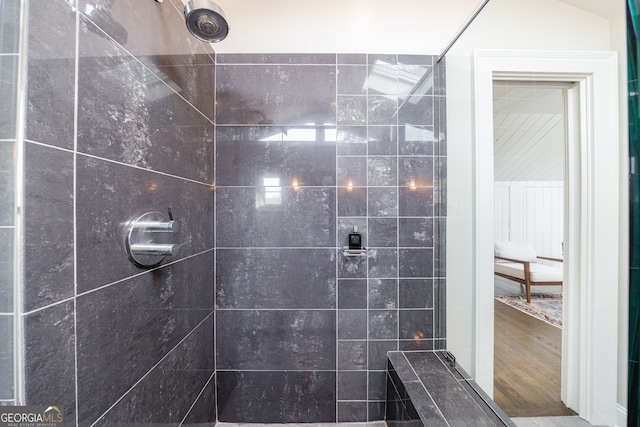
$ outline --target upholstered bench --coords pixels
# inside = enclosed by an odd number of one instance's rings
[[[563,279],[563,268],[552,265],[537,263],[538,260],[547,260],[561,263],[563,259],[538,256],[530,242],[526,241],[496,241],[494,249],[494,271],[495,275],[524,284],[526,288],[526,292],[527,302],[531,302],[531,286],[550,285],[562,285]]]

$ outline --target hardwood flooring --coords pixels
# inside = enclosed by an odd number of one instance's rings
[[[577,414],[565,406],[560,399],[561,351],[561,330],[555,327],[517,310],[495,299],[494,378],[494,400],[509,417],[569,416]]]

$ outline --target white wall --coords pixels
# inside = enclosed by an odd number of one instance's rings
[[[439,54],[446,46],[482,0],[432,0],[428,1],[408,0],[400,2],[391,0],[327,0],[323,1],[279,0],[266,1],[244,0],[215,0],[225,12],[230,28],[229,36],[223,41],[212,46],[217,53],[374,53]]]
[[[468,304],[474,293],[473,285],[474,281],[473,250],[474,219],[471,215],[478,194],[474,194],[473,135],[472,63],[471,54],[474,49],[527,50],[578,50],[595,51],[618,50],[620,59],[620,129],[621,165],[627,164],[626,75],[626,54],[624,42],[624,15],[610,20],[582,11],[555,0],[542,0],[534,2],[523,0],[492,0],[474,23],[447,56],[447,104],[448,116],[447,129],[448,151],[448,210],[447,235],[448,295],[464,295],[464,298],[447,299],[448,347],[466,369],[475,374],[473,363],[476,344],[472,341],[476,314]],[[620,172],[621,229],[620,234],[620,288],[619,321],[618,404],[626,408],[627,298],[627,250],[626,243],[628,238],[626,170],[624,166]]]
[[[527,240],[531,243],[539,256],[563,258],[562,244],[563,240],[564,202],[564,187],[562,181],[501,181],[495,182],[494,201],[494,240]]]

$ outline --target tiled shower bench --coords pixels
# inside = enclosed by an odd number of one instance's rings
[[[389,427],[405,426],[444,427],[463,427],[472,426],[477,427],[516,426],[502,410],[459,368],[452,367],[443,351],[431,351],[405,352],[388,352],[387,389],[387,411],[386,422]]]

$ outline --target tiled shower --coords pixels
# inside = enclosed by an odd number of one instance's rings
[[[24,354],[24,376],[17,388],[23,403],[62,406],[67,425],[111,425],[121,423],[294,422],[374,421],[384,419],[386,351],[444,348],[443,300],[445,151],[443,75],[435,57],[387,54],[215,55],[185,31],[180,1],[138,1],[135,9],[122,0],[30,0],[28,42],[21,54],[27,67],[23,130],[0,141],[5,152],[24,145],[23,207],[17,222],[24,225],[24,290],[13,296],[9,270],[4,268],[0,293],[18,304],[25,339],[15,341]],[[165,212],[169,206],[182,227],[176,238],[185,243],[178,257],[168,258],[159,269],[141,270],[128,261],[122,242],[122,224],[148,210]],[[342,250],[355,226],[363,236],[366,256],[344,256]],[[1,376],[11,375],[12,357],[0,356]],[[3,242],[11,242],[14,224],[1,228]],[[13,389],[0,397],[11,405]],[[8,301],[6,319],[14,320]],[[11,326],[0,331],[11,339]]]

